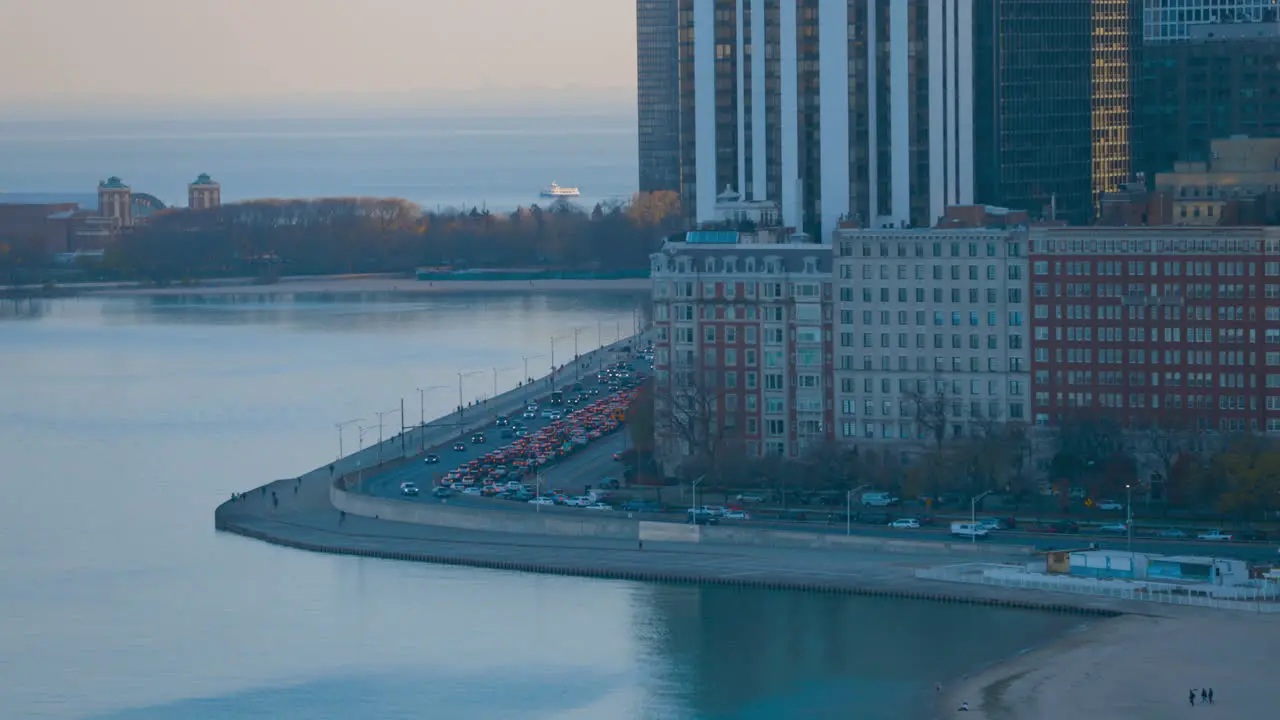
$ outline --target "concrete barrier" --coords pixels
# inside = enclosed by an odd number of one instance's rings
[[[330,500],[334,507],[351,515],[412,524],[446,527],[472,531],[635,540],[639,539],[639,523],[634,520],[586,511],[566,512],[506,512],[475,508],[450,506],[446,503],[423,502],[375,497],[346,491],[336,481],[330,488]]]
[[[696,543],[700,542],[702,526],[687,524],[641,521],[639,525],[639,539],[657,542],[675,542]]]

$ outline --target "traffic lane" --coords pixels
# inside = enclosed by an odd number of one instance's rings
[[[621,484],[623,467],[613,459],[613,454],[622,451],[627,446],[626,429],[623,425],[616,431],[594,442],[573,456],[550,467],[541,474],[541,486],[544,492],[549,489],[557,489],[574,494],[580,494],[585,485],[595,486],[603,479],[609,477],[616,478]]]
[[[480,444],[471,443],[472,432],[466,432],[429,450],[429,454],[437,454],[440,458],[440,463],[426,464],[421,458],[400,467],[363,480],[364,493],[385,497],[400,497],[400,485],[404,482],[416,482],[424,493],[438,483],[445,474],[494,450],[512,445],[513,439],[501,439],[501,432],[506,428],[495,424],[485,426],[486,443]],[[535,418],[525,418],[521,415],[515,415],[511,418],[523,423],[530,434],[534,434],[555,422],[542,416],[542,411],[554,407],[562,412],[573,408],[569,406],[551,406],[543,403]],[[461,451],[454,450],[453,445],[461,441],[466,448]],[[593,397],[593,401],[605,398],[607,394],[603,393]],[[584,389],[591,389],[585,382]]]

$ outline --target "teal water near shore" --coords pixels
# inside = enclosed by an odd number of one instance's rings
[[[338,452],[334,423],[362,416],[366,444],[376,433],[376,415],[405,403],[410,422],[418,418],[416,387],[449,386],[427,394],[427,417],[456,405],[457,372],[498,367],[500,381],[514,382],[525,354],[549,366],[549,337],[558,334],[558,358],[579,326],[584,346],[600,326],[629,325],[634,299],[630,294],[332,298],[327,302],[189,302],[158,298],[81,298],[5,305],[0,313],[0,456],[6,458],[0,514],[0,668],[0,702],[6,716],[30,718],[420,718],[773,718],[808,717],[911,718],[933,703],[933,684],[1052,638],[1077,623],[1075,618],[1039,613],[797,593],[552,577],[308,554],[211,531],[210,512],[231,493],[311,469]],[[492,393],[491,372],[463,381],[470,396]],[[353,425],[344,436],[348,451],[358,443]]]

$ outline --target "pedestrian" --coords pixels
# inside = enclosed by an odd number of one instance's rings
[[[267,489],[265,485],[261,487],[261,494],[265,499],[266,495]]]
[[[293,491],[294,495],[296,496],[298,493],[299,486],[297,485],[295,485]]]
[[[643,540],[641,539],[642,540],[638,540],[638,550],[643,550]]]
[[[1208,704],[1208,693],[1207,689],[1201,688],[1201,698],[1202,704]]]
[[[1189,702],[1191,706],[1194,706],[1195,704],[1196,693],[1194,689],[1191,689],[1189,695]]]
[[[1209,704],[1214,704],[1214,692],[1212,688],[1208,688],[1208,700]]]
[[[345,520],[345,515],[346,515],[345,511],[340,510],[339,513],[339,525],[342,525]]]
[[[935,692],[940,695],[942,691],[942,684],[939,682],[935,682]]]
[[[273,491],[272,496],[273,509],[277,509],[278,507],[278,498],[274,492]]]
[[[331,479],[334,475],[335,471],[335,466],[332,462],[329,466],[329,472]]]

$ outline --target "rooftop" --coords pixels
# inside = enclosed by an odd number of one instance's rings
[[[107,180],[100,182],[99,189],[129,189],[129,186],[124,183],[118,176],[110,176]]]

